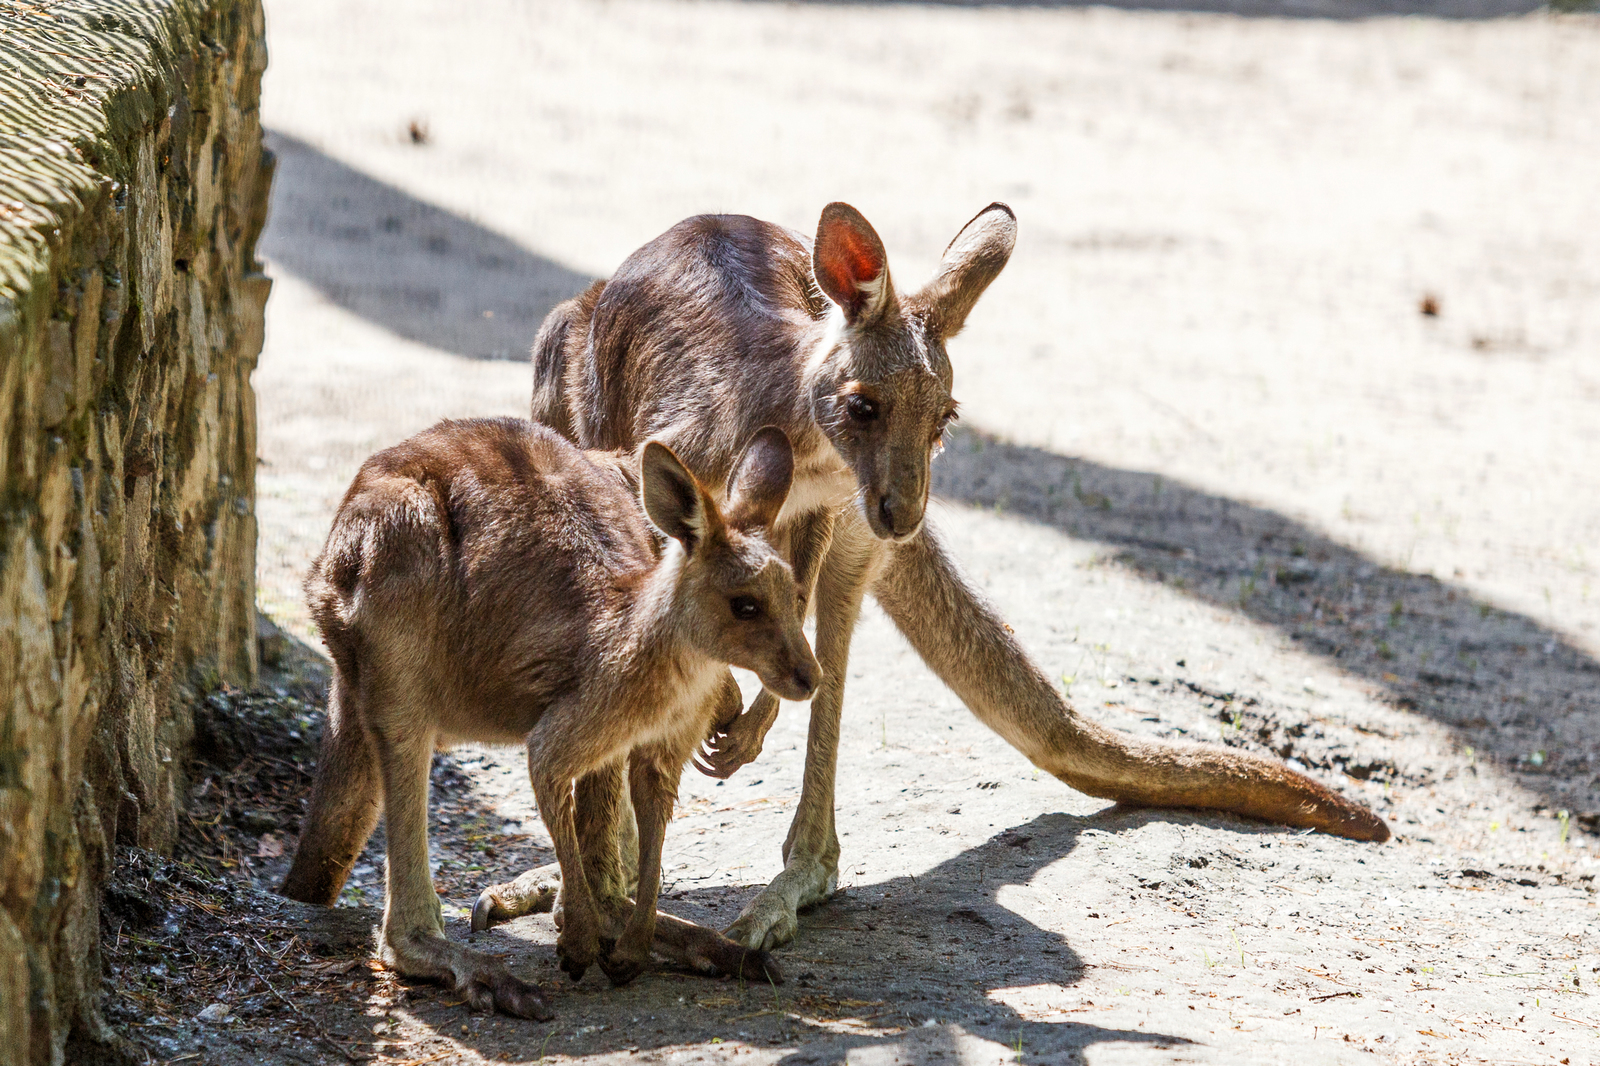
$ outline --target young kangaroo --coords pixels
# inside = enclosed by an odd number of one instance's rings
[[[956,407],[946,346],[1011,255],[1016,219],[1003,203],[983,209],[953,239],[928,285],[903,295],[891,281],[884,245],[866,219],[845,203],[824,209],[814,239],[744,216],[700,216],[683,221],[630,256],[610,280],[551,310],[534,344],[534,414],[587,447],[628,448],[649,437],[667,441],[706,485],[716,488],[729,478],[747,428],[776,423],[795,445],[795,484],[771,537],[787,550],[817,621],[816,646],[824,677],[812,707],[803,792],[784,850],[785,868],[727,931],[750,947],[771,946],[793,938],[796,908],[825,898],[836,885],[839,847],[834,827],[833,786],[848,649],[862,598],[869,590],[923,659],[977,716],[1041,768],[1082,792],[1135,805],[1218,809],[1364,840],[1384,841],[1389,830],[1374,813],[1273,760],[1213,747],[1161,743],[1120,735],[1076,713],[994,613],[966,583],[924,521],[931,461]],[[753,756],[778,704],[765,692],[704,756],[711,772],[724,773]]]
[[[790,443],[776,427],[756,431],[728,479],[728,507],[722,511],[667,446],[651,441],[639,451],[637,493],[629,488],[632,456],[581,452],[550,429],[517,419],[447,421],[363,463],[306,582],[311,609],[335,662],[327,729],[307,823],[283,891],[294,899],[331,904],[376,819],[380,795],[387,828],[387,897],[381,937],[382,958],[402,974],[442,980],[465,992],[475,1007],[542,1019],[552,1016],[544,999],[497,960],[447,941],[428,865],[426,817],[429,765],[435,746],[461,741],[525,742],[535,796],[562,868],[563,912],[557,947],[563,969],[577,980],[595,960],[616,984],[637,976],[648,959],[656,929],[661,846],[683,765],[708,732],[732,663],[751,670],[772,690],[791,700],[810,697],[820,672],[796,616],[797,591],[790,569],[763,537],[784,506],[793,471]],[[574,781],[621,783],[624,766],[637,815],[640,883],[631,909],[617,893],[596,901],[588,882],[574,801]],[[662,916],[664,949],[697,968],[781,980],[772,962],[706,929]],[[644,517],[668,539],[659,552]]]

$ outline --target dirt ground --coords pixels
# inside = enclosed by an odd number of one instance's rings
[[[525,412],[528,343],[545,310],[682,216],[713,209],[746,212],[809,230],[826,201],[850,200],[880,228],[901,286],[916,285],[961,223],[994,198],[1011,203],[1022,225],[1017,254],[952,347],[964,428],[937,463],[933,521],[1040,662],[1085,713],[1129,731],[1269,749],[1382,811],[1397,837],[1376,847],[1186,812],[1124,811],[1066,790],[980,727],[870,608],[854,644],[840,771],[841,895],[804,916],[775,989],[655,971],[623,991],[558,974],[548,915],[516,920],[485,939],[555,997],[555,1023],[471,1016],[455,997],[358,966],[381,895],[381,849],[369,849],[339,913],[315,915],[239,886],[214,912],[276,929],[254,971],[130,1021],[158,1057],[277,1063],[378,1055],[383,1062],[1207,1062],[1600,1062],[1600,632],[1600,196],[1600,19],[1590,16],[1304,18],[1399,10],[1397,6],[1254,4],[1248,17],[1175,11],[803,3],[272,0],[265,114],[280,165],[264,252],[275,280],[260,370],[261,603],[289,634],[312,645],[298,583],[359,460],[441,416]],[[724,784],[689,774],[667,840],[668,908],[722,924],[776,871],[802,768],[805,708],[786,707],[761,759]],[[470,750],[442,759],[436,778],[439,881],[459,937],[478,886],[550,859],[516,752]],[[215,873],[268,887],[291,851],[304,755],[212,772],[191,854]],[[303,666],[260,713],[315,729],[315,666]],[[1462,3],[1446,16],[1509,13]]]

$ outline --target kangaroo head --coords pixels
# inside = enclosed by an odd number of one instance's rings
[[[969,222],[948,246],[933,280],[912,295],[898,296],[891,282],[884,246],[869,222],[850,205],[835,202],[823,210],[813,248],[813,270],[818,285],[836,306],[814,361],[810,381],[813,416],[854,473],[864,517],[877,538],[903,542],[918,532],[924,516],[929,486],[929,465],[948,423],[956,417],[951,368],[944,342],[960,330],[975,302],[1008,261],[1016,237],[1015,216],[1006,204],[992,203]]]
[[[715,659],[755,672],[770,691],[793,701],[810,698],[821,672],[802,631],[798,607],[799,590],[790,567],[768,542],[764,534],[780,513],[791,486],[794,466],[791,444],[781,429],[769,426],[754,434],[730,477],[727,509],[723,511],[668,447],[656,440],[645,443],[640,459],[641,495],[645,513],[655,527],[681,545],[686,557],[679,574],[674,606],[675,621],[694,646]]]

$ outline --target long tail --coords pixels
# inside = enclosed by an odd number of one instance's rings
[[[533,391],[531,417],[576,442],[576,433],[566,395],[567,367],[572,364],[586,342],[590,319],[606,281],[596,281],[582,293],[557,305],[547,314],[536,336],[532,349]]]
[[[1027,656],[993,611],[964,583],[929,531],[891,550],[890,560],[874,586],[874,595],[919,654],[976,715],[1039,766],[1081,792],[1138,806],[1195,808],[1227,811],[1288,826],[1311,828],[1354,839],[1381,842],[1391,835],[1384,821],[1368,809],[1271,759],[1222,748],[1148,741],[1113,732],[1077,714]]]

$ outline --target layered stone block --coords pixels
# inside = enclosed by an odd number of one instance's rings
[[[266,207],[272,162],[262,149],[258,97],[266,57],[260,0],[68,0],[0,8],[0,1064],[63,1062],[107,1038],[98,1013],[98,891],[117,841],[165,851],[173,844],[194,697],[223,683],[247,684],[254,678],[255,416],[250,376],[261,347],[267,281],[254,254]]]

